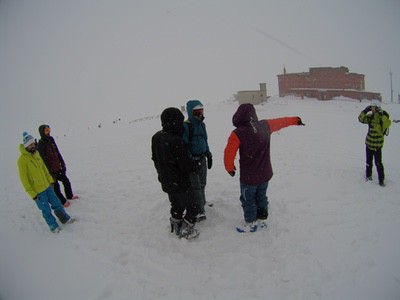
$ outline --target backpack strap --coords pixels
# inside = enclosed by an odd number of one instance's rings
[[[192,123],[188,120],[186,120],[185,123],[187,124],[189,131],[188,139],[189,141],[190,142],[193,136],[193,127]]]

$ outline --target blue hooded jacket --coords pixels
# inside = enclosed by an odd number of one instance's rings
[[[205,124],[203,121],[204,117],[200,120],[193,116],[193,109],[197,106],[203,104],[198,100],[191,100],[187,102],[186,108],[188,115],[188,119],[184,123],[184,129],[183,140],[188,146],[191,156],[200,156],[205,155],[208,151],[209,153],[208,138]]]

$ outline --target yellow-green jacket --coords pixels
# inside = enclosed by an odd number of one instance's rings
[[[24,148],[23,144],[19,144],[19,150],[21,154],[17,162],[19,173],[20,179],[23,186],[25,190],[29,195],[33,199],[40,193],[46,190],[54,181],[43,161],[38,151],[33,154],[29,152]]]
[[[359,120],[361,123],[368,124],[369,128],[366,138],[365,142],[369,149],[375,150],[383,147],[384,141],[384,136],[386,131],[390,127],[391,123],[388,114],[384,111],[372,113],[366,113],[362,111],[359,116]]]

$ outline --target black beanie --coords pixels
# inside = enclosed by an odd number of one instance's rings
[[[167,108],[162,112],[161,117],[161,122],[162,126],[164,129],[173,127],[177,124],[182,124],[184,119],[184,117],[182,113],[179,109],[172,107],[168,108]]]

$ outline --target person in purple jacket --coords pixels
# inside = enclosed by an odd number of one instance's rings
[[[233,125],[237,128],[230,135],[224,153],[224,162],[226,171],[233,177],[235,174],[236,169],[234,162],[238,149],[240,157],[239,163],[240,167],[240,184],[241,192],[240,199],[244,213],[245,224],[236,228],[238,232],[255,232],[258,226],[262,227],[266,227],[266,220],[268,216],[268,198],[266,195],[269,180],[273,177],[273,173],[270,156],[270,139],[271,133],[292,125],[304,125],[300,117],[287,117],[265,120],[258,120],[254,105],[247,103],[239,106],[232,119]]]

